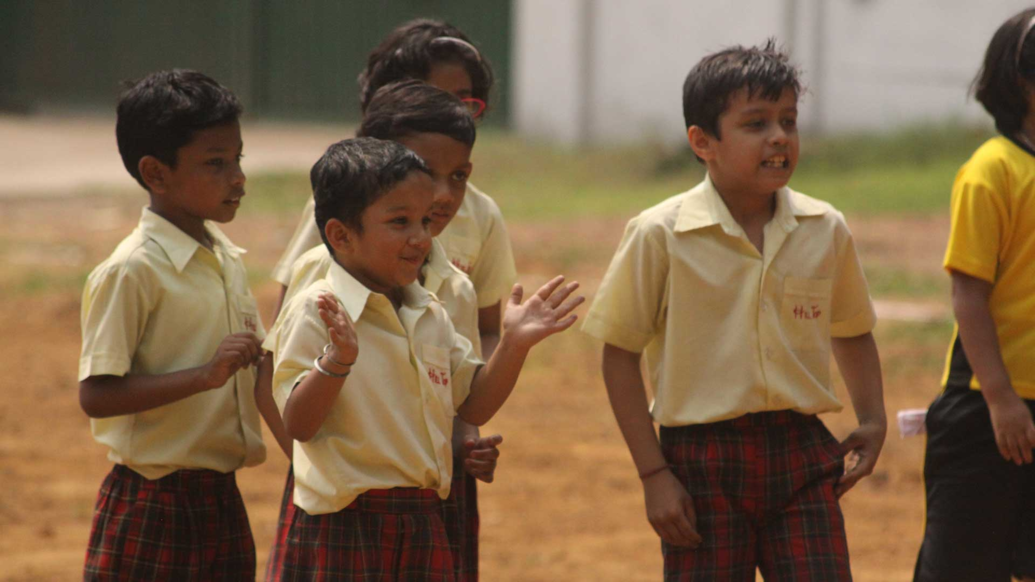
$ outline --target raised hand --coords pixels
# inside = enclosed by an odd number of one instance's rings
[[[239,332],[227,336],[222,340],[213,357],[204,367],[203,374],[206,389],[214,389],[223,386],[238,370],[249,365],[257,365],[262,359],[261,341],[253,332]]]
[[[462,454],[464,470],[473,477],[486,483],[492,483],[494,479],[494,473],[500,453],[498,447],[503,441],[503,437],[497,434],[488,437],[470,438],[464,440]]]
[[[355,362],[359,352],[358,339],[353,324],[347,313],[339,304],[333,294],[324,293],[319,296],[317,301],[320,317],[328,328],[330,347],[326,355],[333,362],[329,363],[348,366]]]
[[[579,287],[576,281],[563,286],[564,276],[557,276],[542,287],[522,304],[523,290],[520,284],[514,286],[513,290],[503,317],[502,327],[504,335],[508,335],[515,344],[530,348],[550,335],[565,330],[575,323],[577,315],[570,313],[586,299],[582,296],[571,297],[572,293]]]
[[[842,496],[862,478],[872,473],[883,445],[886,433],[886,427],[877,423],[863,423],[840,444],[843,455],[847,455],[846,462],[846,472],[839,480],[835,487],[835,493],[838,497]]]

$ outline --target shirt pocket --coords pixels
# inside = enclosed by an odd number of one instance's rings
[[[471,275],[475,264],[480,256],[481,246],[481,241],[464,237],[452,237],[444,244],[447,256],[452,264],[469,276]]]
[[[452,409],[452,384],[450,360],[450,349],[431,344],[422,344],[421,353],[421,358],[429,380],[436,394],[447,410]]]
[[[784,284],[781,313],[781,325],[791,348],[796,351],[827,351],[830,337],[830,313],[832,280],[826,279],[803,278],[788,276],[784,278]]]
[[[257,303],[254,297],[250,295],[233,294],[232,306],[235,311],[235,319],[234,332],[251,332],[262,338],[265,333],[258,310]]]

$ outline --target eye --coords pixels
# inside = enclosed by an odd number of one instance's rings
[[[390,224],[400,226],[404,226],[408,224],[408,220],[405,216],[400,216],[390,220]]]
[[[796,127],[796,118],[785,118],[782,122],[783,126],[788,128],[792,128]]]
[[[759,119],[755,119],[753,120],[749,120],[745,125],[750,128],[755,129],[762,129],[765,125],[765,120]]]
[[[432,220],[430,216],[424,216],[422,219],[422,225],[426,227],[430,225],[432,221]]]
[[[462,170],[456,170],[452,175],[452,180],[459,182],[465,182],[469,179],[469,174]]]
[[[222,168],[225,162],[222,158],[214,158],[206,161],[205,164],[212,167],[217,168]]]

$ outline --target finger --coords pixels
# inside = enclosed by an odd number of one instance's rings
[[[480,449],[474,449],[469,452],[469,457],[472,458],[487,461],[495,461],[500,455],[499,449],[495,448],[484,448]]]
[[[510,297],[508,301],[508,308],[512,306],[515,307],[520,306],[522,301],[523,295],[523,287],[519,284],[515,284],[512,289]]]
[[[862,439],[853,432],[844,439],[839,445],[841,452],[841,456],[843,457],[860,447],[863,443]]]
[[[465,460],[464,465],[465,469],[469,472],[477,472],[492,473],[496,467],[496,463],[493,461],[478,460],[470,458]]]
[[[694,509],[693,500],[691,497],[687,497],[684,501],[684,513],[691,529],[691,538],[690,536],[691,547],[696,548],[703,542],[703,538],[700,534],[697,528],[697,524],[696,513]]]
[[[1029,438],[1029,430],[1024,433],[1019,440],[1019,445],[1021,449],[1022,456],[1025,464],[1031,464],[1033,460],[1032,444]]]
[[[554,315],[559,319],[570,313],[585,301],[585,296],[578,296],[570,299],[555,309]]]
[[[551,329],[551,333],[558,333],[563,331],[567,329],[573,325],[577,320],[579,316],[573,314],[560,321],[554,323]]]
[[[572,282],[560,288],[549,297],[548,303],[551,307],[555,308],[563,303],[579,286],[579,282]]]
[[[564,275],[559,275],[545,284],[537,291],[536,295],[542,300],[547,300],[559,286],[564,282]]]
[[[502,443],[502,436],[497,434],[487,437],[481,437],[474,441],[475,444],[473,448],[478,449],[494,449]]]
[[[670,544],[683,547],[690,547],[687,541],[683,540],[675,524],[668,522],[662,522],[657,525],[662,539]]]
[[[488,446],[497,447],[503,442],[503,436],[499,434],[495,434],[488,437],[481,437],[485,440],[490,441]],[[1035,427],[1032,428],[1033,434],[1035,434]]]
[[[1022,451],[1022,447],[1015,435],[1012,434],[1008,436],[1008,444],[1013,462],[1017,465],[1022,465],[1024,457]]]
[[[687,518],[685,514],[680,514],[673,520],[673,524],[677,531],[680,539],[683,544],[689,547],[693,547],[698,543],[696,540],[698,536],[696,534],[690,522]]]

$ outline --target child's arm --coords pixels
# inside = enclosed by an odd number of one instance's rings
[[[1035,446],[1035,427],[1030,410],[1014,390],[1008,372],[1002,359],[996,327],[989,308],[989,300],[993,286],[990,282],[951,270],[953,309],[959,328],[959,333],[967,359],[979,381],[982,395],[988,406],[997,444],[1003,458],[1019,465],[1033,462],[1032,450]]]
[[[496,304],[485,308],[478,309],[478,328],[482,350],[483,357],[488,360],[496,350],[501,338],[501,308],[502,302],[497,302]]]
[[[671,544],[693,548],[698,547],[702,539],[696,528],[696,516],[691,496],[670,470],[662,453],[649,411],[645,388],[640,370],[640,354],[627,351],[606,343],[603,353],[603,376],[612,408],[637,469],[642,478],[648,520],[660,538]]]
[[[855,463],[846,470],[835,489],[837,496],[843,495],[862,478],[872,473],[883,445],[887,428],[886,412],[884,406],[881,369],[878,351],[871,332],[854,337],[832,338],[832,347],[834,356],[847,387],[859,425],[841,444],[843,454],[854,453]]]
[[[273,357],[271,353],[267,352],[259,365],[254,391],[256,404],[259,411],[278,444],[290,461],[293,455],[293,441],[287,433],[272,393]]]
[[[226,336],[219,345],[213,358],[204,365],[171,373],[154,375],[128,374],[124,376],[105,375],[91,376],[81,381],[79,391],[81,408],[91,418],[103,418],[142,412],[175,402],[202,392],[221,387],[240,369],[257,361],[261,353],[261,341],[252,332],[241,332]]]
[[[548,336],[569,328],[578,317],[570,313],[585,300],[582,296],[568,298],[579,285],[573,282],[561,288],[564,277],[558,276],[541,288],[522,305],[521,301],[523,293],[521,285],[515,285],[503,319],[501,339],[493,355],[476,373],[471,385],[470,394],[457,411],[459,416],[468,423],[479,426],[491,419],[511,393],[530,349]]]
[[[321,294],[318,300],[319,315],[328,328],[330,340],[330,350],[319,358],[320,367],[336,376],[327,375],[314,367],[292,391],[285,405],[283,417],[285,430],[289,438],[305,443],[314,437],[325,420],[343,385],[358,355],[358,340],[352,323],[344,309],[340,307],[333,295]]]

